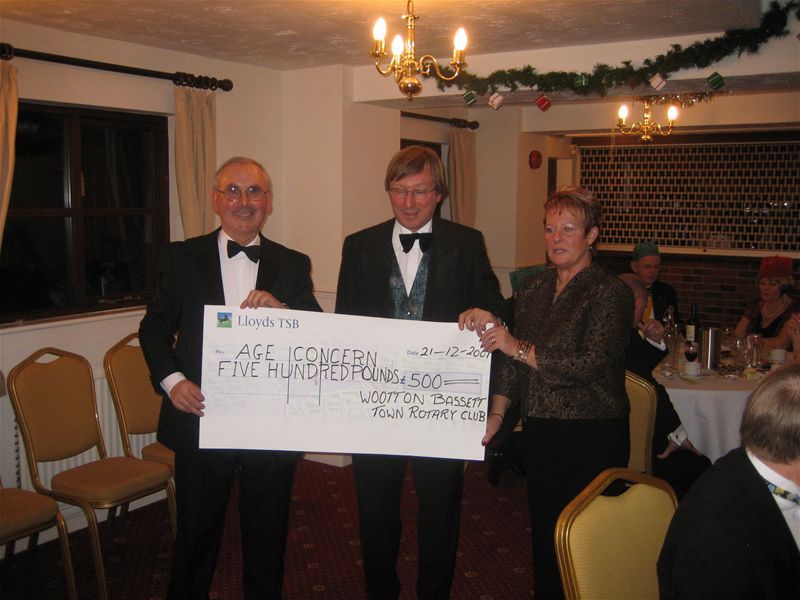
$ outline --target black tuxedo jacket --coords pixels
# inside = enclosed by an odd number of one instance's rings
[[[658,320],[662,319],[666,311],[667,306],[673,305],[674,310],[674,318],[676,323],[680,321],[677,297],[674,287],[657,279],[650,287],[653,300],[653,317]]]
[[[658,562],[658,575],[661,600],[722,598],[747,600],[800,598],[800,553],[782,514],[766,485],[747,457],[744,448],[739,448],[722,457],[694,484],[680,504],[668,530]]]
[[[472,307],[483,308],[502,318],[506,318],[506,304],[500,292],[497,279],[489,263],[482,234],[478,231],[446,220],[435,218],[432,225],[433,241],[430,251],[428,280],[422,320],[442,322],[455,322],[461,312]],[[390,279],[395,259],[392,238],[394,223],[393,219],[348,236],[344,242],[337,290],[336,313],[389,318],[393,313]]]
[[[204,309],[205,305],[224,305],[225,301],[218,247],[219,228],[210,234],[170,244],[161,258],[154,297],[140,325],[140,341],[150,372],[153,384],[163,398],[157,439],[175,451],[196,449],[198,445],[199,421],[198,416],[176,410],[159,384],[166,376],[178,371],[183,372],[187,378],[202,387],[201,377]],[[255,289],[268,291],[292,309],[322,311],[313,295],[309,257],[260,236],[261,252]]]

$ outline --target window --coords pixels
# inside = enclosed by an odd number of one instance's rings
[[[166,117],[20,103],[17,128],[15,169],[9,210],[0,255],[0,323],[90,312],[104,309],[142,305],[153,292],[157,255],[168,236],[168,146]]]

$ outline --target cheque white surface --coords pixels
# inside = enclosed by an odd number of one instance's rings
[[[480,440],[485,432],[490,364],[489,353],[481,351],[475,332],[459,330],[457,324],[375,318],[302,311],[205,306],[202,385],[206,408],[200,422],[200,447],[209,448],[275,449],[320,452],[416,455],[479,460],[484,457]]]

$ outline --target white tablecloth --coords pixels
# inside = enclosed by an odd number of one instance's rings
[[[665,386],[692,443],[713,462],[740,444],[739,428],[746,400],[757,382],[743,379],[727,379],[715,375],[703,376],[697,381],[688,381],[676,375],[666,379],[656,370],[654,374],[657,380]]]

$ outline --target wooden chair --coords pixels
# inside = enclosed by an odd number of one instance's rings
[[[652,446],[654,431],[657,402],[656,391],[653,385],[649,382],[630,371],[626,371],[626,390],[630,403],[629,423],[630,427],[630,455],[628,468],[647,474],[651,474],[652,456]]]
[[[55,500],[50,497],[27,490],[16,488],[4,488],[0,480],[0,546],[6,546],[6,560],[10,560],[14,552],[14,541],[30,536],[29,548],[35,548],[39,533],[52,527],[57,527],[68,596],[71,600],[78,600],[66,524]]]
[[[26,452],[32,482],[37,492],[80,508],[86,517],[97,578],[98,596],[103,600],[108,598],[98,525],[95,510],[110,509],[109,518],[113,517],[116,507],[165,489],[173,514],[175,501],[174,488],[169,468],[165,465],[130,457],[108,457],[100,430],[91,365],[82,356],[54,348],[44,348],[32,354],[11,371],[8,378],[10,396]],[[49,486],[41,480],[39,462],[60,461],[77,457],[93,449],[99,458],[60,471],[52,476]]]
[[[666,532],[677,505],[675,494],[665,481],[633,470],[616,468],[606,470],[596,477],[560,514],[555,530],[555,547],[566,600],[610,599],[621,600],[658,600],[658,586],[656,565]],[[629,484],[619,496],[600,495],[615,481]]]
[[[104,369],[116,412],[122,442],[125,455],[136,458],[131,446],[130,435],[149,434],[157,430],[162,398],[152,387],[148,369],[138,339],[138,333],[131,333],[121,340],[107,351],[104,358]],[[157,441],[142,447],[140,458],[157,462],[168,466],[174,477],[174,452]],[[174,535],[177,516],[173,513],[171,517]]]

